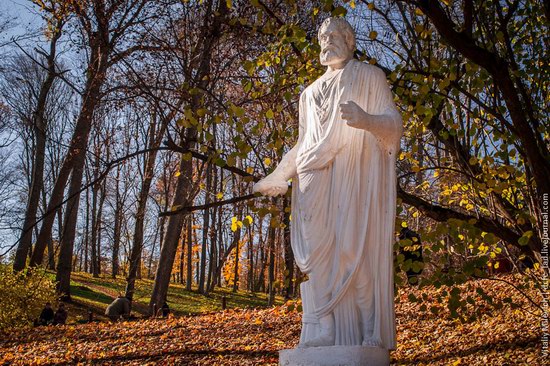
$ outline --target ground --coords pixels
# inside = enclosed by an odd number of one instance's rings
[[[296,347],[299,338],[301,314],[292,306],[280,305],[270,308],[213,310],[197,315],[174,316],[167,319],[140,319],[112,324],[104,321],[55,327],[41,327],[7,335],[0,343],[0,364],[42,364],[53,365],[70,364],[181,365],[277,365],[278,350]],[[504,282],[491,280],[476,280],[462,285],[462,293],[471,295],[481,315],[477,319],[462,322],[450,318],[447,309],[443,309],[436,315],[410,299],[424,297],[428,310],[436,303],[431,303],[444,289],[427,288],[420,290],[410,287],[399,290],[396,307],[398,348],[391,352],[392,364],[399,365],[543,365],[541,338],[540,316],[524,297]],[[481,288],[495,296],[511,295],[521,307],[513,309],[508,304],[497,311],[488,306],[477,305],[476,288]],[[96,285],[86,276],[82,276],[81,282],[96,288],[96,293],[102,286]],[[214,308],[219,305],[216,298],[202,301]],[[526,294],[536,298],[536,292]]]

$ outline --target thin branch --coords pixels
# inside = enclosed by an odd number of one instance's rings
[[[159,213],[159,216],[170,216],[178,214],[188,214],[195,211],[207,209],[235,203],[260,197],[262,197],[257,194],[247,194],[249,195],[240,196],[225,200],[213,202],[206,204],[193,206],[181,207],[174,209],[176,210],[167,211]]]

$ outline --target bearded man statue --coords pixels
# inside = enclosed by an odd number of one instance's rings
[[[288,180],[292,179],[292,207],[291,242],[297,265],[309,278],[300,286],[304,311],[300,347],[347,346],[368,346],[387,350],[395,348],[395,318],[393,294],[393,252],[396,197],[396,178],[395,163],[403,130],[402,118],[397,110],[383,71],[379,68],[353,59],[355,47],[355,34],[349,23],[343,18],[328,18],[321,25],[318,35],[321,48],[320,61],[327,68],[325,73],[302,92],[299,103],[299,142],[286,154],[273,172],[254,186],[254,191],[270,197],[285,194],[288,187]]]

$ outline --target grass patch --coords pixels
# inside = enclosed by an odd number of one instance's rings
[[[178,316],[187,315],[197,315],[222,310],[222,297],[226,297],[227,308],[262,308],[267,307],[268,297],[266,293],[252,293],[245,291],[232,292],[231,288],[217,288],[208,296],[200,295],[195,287],[190,291],[186,290],[184,285],[171,283],[168,292],[168,303],[173,313]],[[105,276],[94,278],[91,274],[78,272],[71,275],[71,296],[73,301],[68,321],[80,321],[87,318],[87,313],[90,309],[96,318],[102,318],[106,307],[120,294],[124,294],[126,283],[125,278],[121,276],[115,279]],[[134,302],[132,310],[134,316],[147,316],[149,301],[154,282],[149,279],[136,280]],[[276,297],[275,304],[280,305],[285,301],[282,297]]]

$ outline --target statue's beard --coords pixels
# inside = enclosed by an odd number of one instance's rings
[[[326,66],[334,64],[343,62],[349,59],[347,52],[341,48],[336,46],[332,46],[326,48],[321,51],[320,56],[320,61],[322,65]]]

